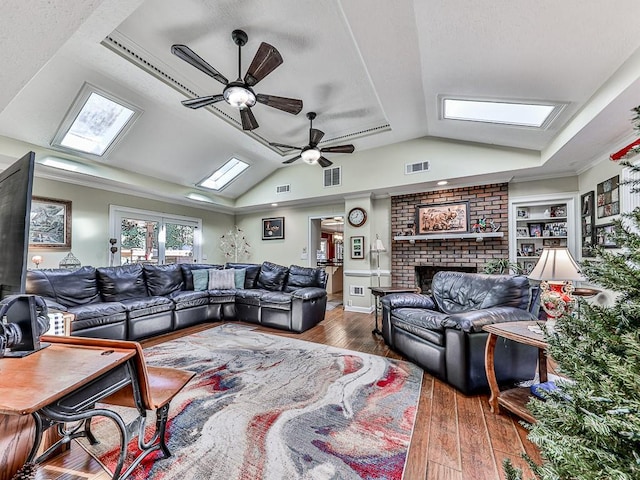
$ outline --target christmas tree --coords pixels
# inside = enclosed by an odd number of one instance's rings
[[[540,465],[527,458],[533,472],[540,479],[628,480],[640,478],[640,207],[615,222],[615,239],[619,249],[611,250],[595,247],[594,259],[582,261],[582,272],[591,283],[616,293],[613,305],[605,306],[592,302],[580,301],[575,311],[558,319],[554,333],[547,332],[548,353],[557,362],[559,373],[569,380],[557,382],[559,389],[546,395],[545,401],[533,400],[527,404],[536,419],[536,424],[526,426],[529,430],[528,438],[539,447],[543,461]],[[521,479],[522,473],[505,460],[505,473],[508,480]],[[640,195],[640,180],[631,181],[632,192]],[[640,106],[634,120],[636,129],[640,128]],[[623,165],[629,167],[636,176],[640,169],[624,161]]]

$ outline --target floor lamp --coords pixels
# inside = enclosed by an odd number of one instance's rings
[[[378,287],[382,286],[381,285],[381,281],[380,260],[380,253],[387,251],[383,243],[376,233],[376,238],[371,247],[371,252],[376,254],[377,272],[378,283]]]

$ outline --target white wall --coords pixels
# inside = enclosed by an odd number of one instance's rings
[[[71,251],[83,265],[104,266],[109,264],[109,204],[166,213],[201,218],[203,222],[203,253],[207,258],[206,263],[224,263],[224,256],[219,247],[219,237],[234,226],[234,219],[232,215],[211,212],[185,206],[161,202],[154,200],[59,182],[35,177],[32,195],[72,201],[72,246]],[[29,259],[36,253],[43,256],[43,262],[39,268],[57,268],[61,259],[68,254],[68,251],[34,249],[29,251]]]

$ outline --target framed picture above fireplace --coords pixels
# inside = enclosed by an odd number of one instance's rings
[[[469,201],[462,202],[438,204],[420,204],[416,206],[415,217],[416,235],[430,234],[453,233],[468,233],[470,224]]]

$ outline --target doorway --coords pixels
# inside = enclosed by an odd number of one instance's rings
[[[327,291],[329,302],[333,298],[342,300],[343,278],[344,240],[344,215],[325,215],[327,216],[310,217],[309,232],[309,267],[324,267],[327,274]]]

